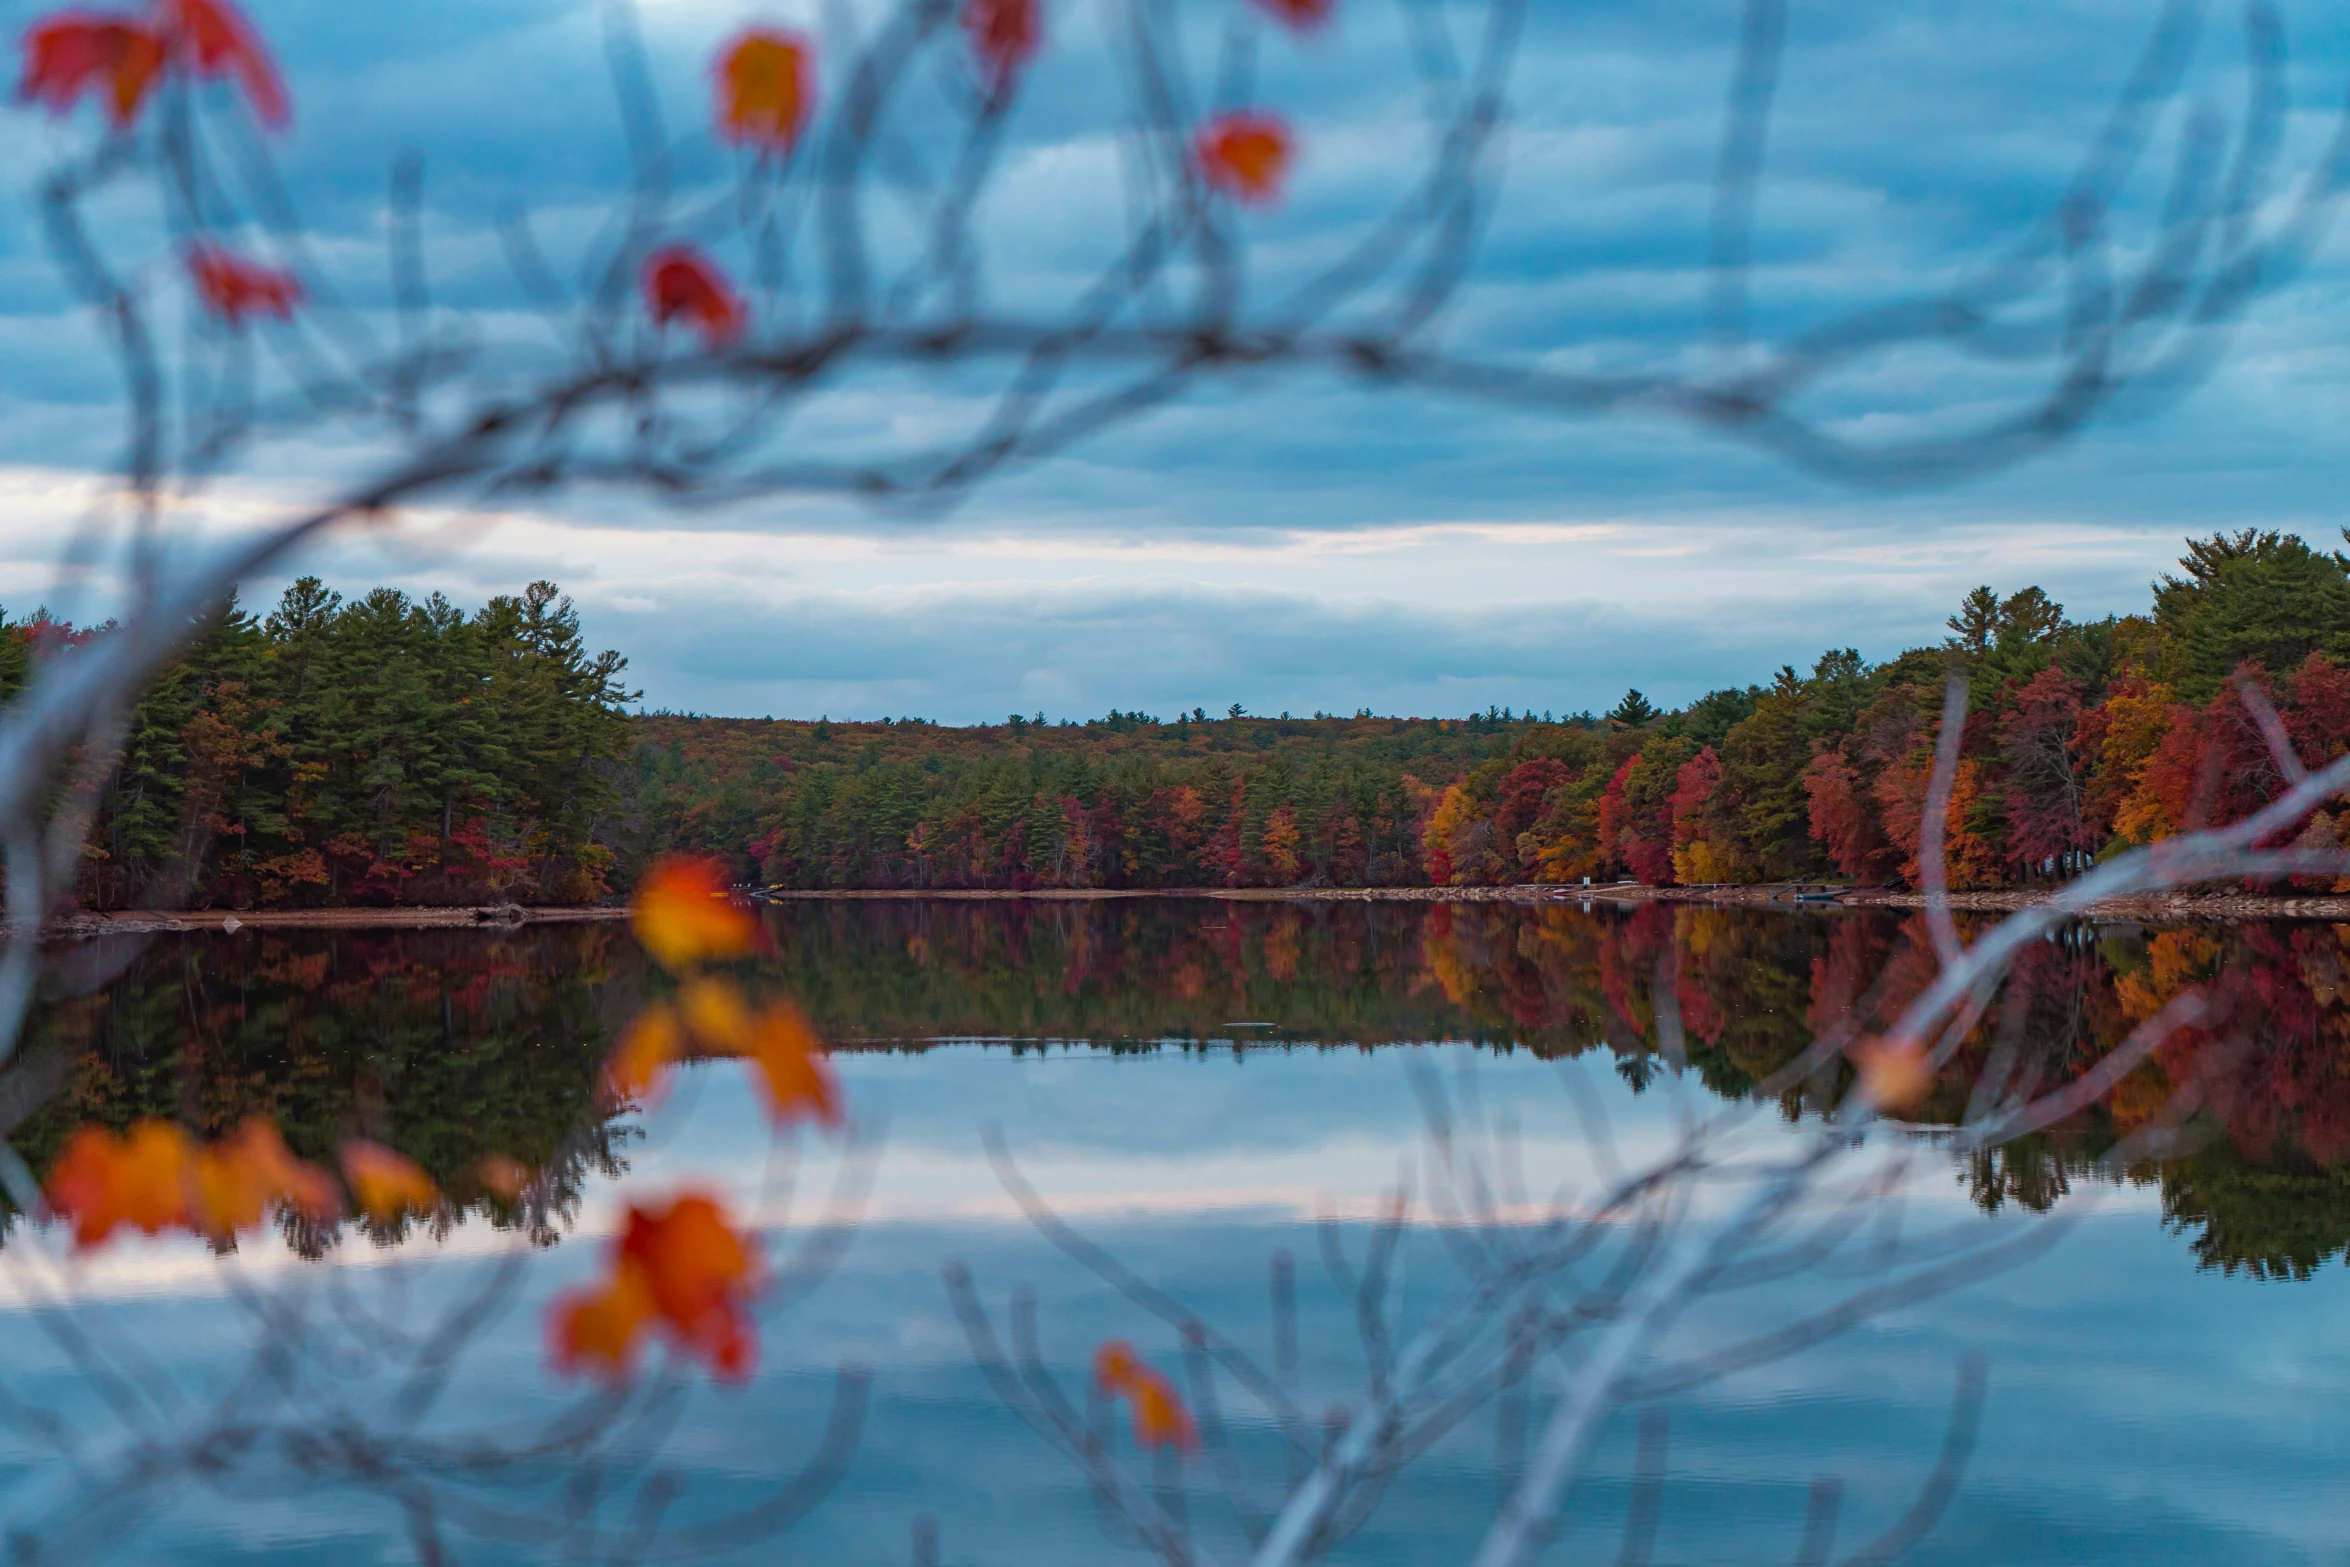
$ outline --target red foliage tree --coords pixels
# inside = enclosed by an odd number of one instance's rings
[[[1840,753],[1824,750],[1815,756],[1804,773],[1811,837],[1823,846],[1830,864],[1840,873],[1857,879],[1869,879],[1881,869],[1887,850],[1885,837],[1859,791],[1859,778]]]
[[[2170,725],[2149,757],[2137,789],[2117,820],[2117,826],[2142,839],[2236,821],[2258,809],[2283,788],[2285,781],[2258,723],[2237,692],[2229,689],[2199,708],[2182,705],[2172,708]],[[2242,674],[2265,698],[2270,690],[2263,670],[2247,665]]]
[[[1679,768],[1675,790],[1670,801],[1675,847],[1684,846],[1702,834],[1705,813],[1720,783],[1720,766],[1718,756],[1710,746]]]
[[[1565,764],[1553,758],[1543,757],[1522,762],[1509,772],[1503,781],[1495,814],[1495,825],[1505,839],[1514,844],[1517,838],[1534,825],[1543,812],[1545,799],[1551,790],[1572,781],[1575,775]]]
[[[1636,752],[1616,769],[1601,796],[1599,807],[1599,842],[1602,865],[1608,868],[1630,868],[1627,849],[1635,837],[1635,812],[1629,797],[1629,781],[1641,758]]]
[[[1721,820],[1721,766],[1717,753],[1708,746],[1678,769],[1674,788],[1666,807],[1670,818],[1676,880],[1684,884],[1710,883],[1732,879],[1734,827]]]
[[[2000,796],[2007,824],[2005,856],[2011,866],[2024,872],[2094,845],[2086,810],[2086,781],[2077,756],[2082,705],[2080,684],[2053,664],[2011,693],[2000,727],[2001,754],[2007,769]]]
[[[2320,652],[2312,652],[2292,677],[2292,706],[2284,716],[2286,727],[2303,764],[2315,770],[2350,748],[2350,673]]]

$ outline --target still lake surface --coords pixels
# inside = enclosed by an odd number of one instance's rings
[[[196,1243],[137,1240],[67,1269],[20,1225],[0,1254],[0,1521],[51,1560],[414,1562],[425,1495],[457,1562],[607,1560],[561,1526],[584,1494],[558,1464],[499,1471],[452,1456],[465,1433],[542,1423],[576,1393],[545,1368],[544,1304],[595,1271],[630,1194],[701,1182],[764,1218],[770,1256],[788,1257],[840,1180],[872,1176],[848,1249],[817,1287],[764,1319],[759,1374],[740,1389],[689,1378],[658,1439],[668,1524],[689,1528],[763,1494],[816,1449],[843,1365],[870,1377],[863,1427],[829,1494],[777,1540],[708,1540],[701,1560],[905,1563],[926,1531],[947,1563],[1148,1561],[1100,1515],[1081,1472],[1002,1404],[976,1366],[940,1271],[960,1261],[1003,1332],[1016,1286],[1033,1289],[1041,1358],[1080,1402],[1094,1346],[1119,1337],[1174,1371],[1177,1336],[1039,1237],[987,1158],[992,1129],[1043,1197],[1094,1241],[1240,1342],[1275,1357],[1274,1259],[1295,1258],[1298,1356],[1287,1376],[1307,1408],[1360,1397],[1365,1356],[1351,1299],[1323,1269],[1324,1224],[1359,1265],[1386,1193],[1402,1177],[1425,1196],[1428,1095],[1437,1093],[1544,1192],[1665,1144],[1681,1118],[1740,1098],[1830,1018],[1918,970],[1921,934],[1887,913],[1151,902],[797,904],[764,911],[772,949],[744,978],[795,995],[825,1035],[871,1164],[814,1135],[780,1159],[742,1073],[728,1062],[693,1067],[657,1107],[617,1114],[566,1174],[576,1201],[466,1345],[446,1392],[383,1474],[318,1480],[280,1450],[121,1486],[118,1460],[137,1443],[267,1395],[255,1367],[302,1359],[312,1392],[382,1430],[389,1397],[367,1380],[367,1339],[415,1332],[492,1275],[516,1242],[481,1208],[397,1239],[344,1232],[313,1262],[271,1234],[220,1260]],[[2031,956],[2001,1007],[2048,1082],[2075,1076],[2181,986],[2213,985],[2230,1017],[2201,1057],[2167,1051],[2092,1112],[1995,1160],[1958,1160],[1920,1128],[1898,1197],[1908,1226],[1966,1236],[2053,1226],[2047,1251],[1787,1358],[1673,1397],[1657,1561],[1793,1560],[1815,1478],[1843,1482],[1842,1556],[1894,1522],[1937,1462],[1962,1355],[1980,1349],[1990,1377],[1979,1441],[1918,1561],[2327,1563],[2350,1560],[2350,983],[2350,930],[2306,923],[2164,931],[2084,923]],[[192,934],[78,950],[0,1095],[36,1171],[77,1120],[166,1113],[219,1128],[266,1109],[306,1154],[367,1131],[417,1157],[456,1194],[486,1152],[547,1161],[594,1106],[600,1060],[660,980],[618,925],[493,932]],[[1490,1518],[1556,1374],[1538,1367],[1523,1400],[1483,1408],[1403,1473],[1334,1560],[1372,1564],[1464,1561]],[[1628,1413],[1573,1493],[1549,1560],[1615,1559],[1636,1445]],[[2110,1179],[2091,1162],[2201,1061],[2208,1137],[2191,1156]],[[1402,1332],[1459,1283],[1440,1227],[1409,1230],[1396,1255]],[[1851,1281],[1805,1276],[1681,1330],[1696,1345],[1743,1328],[1734,1313],[1816,1306]],[[1263,1419],[1226,1409],[1240,1486],[1270,1501],[1283,1464]],[[1194,1459],[1189,1514],[1214,1560],[1246,1554],[1207,1461]],[[1690,1045],[1681,1071],[1653,1055],[1661,957]],[[101,1332],[123,1385],[100,1385],[61,1322]],[[1764,1118],[1778,1137],[1818,1108],[1793,1100]]]

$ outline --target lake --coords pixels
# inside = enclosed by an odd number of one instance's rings
[[[1248,1354],[1309,1421],[1362,1400],[1367,1370],[1459,1295],[1474,1253],[1535,1233],[1552,1198],[1670,1149],[1685,1127],[1751,1104],[1738,1135],[1760,1160],[1810,1134],[1837,1087],[1820,1079],[1758,1101],[1755,1089],[1848,1010],[1880,1014],[1931,966],[1918,923],[1885,912],[1169,901],[799,903],[762,910],[769,947],[740,977],[797,999],[827,1040],[857,1135],[773,1138],[737,1063],[691,1066],[652,1108],[597,1115],[601,1061],[663,979],[620,925],[471,932],[245,932],[97,941],[71,951],[0,1096],[16,1147],[39,1173],[77,1121],[166,1114],[215,1131],[264,1110],[313,1158],[355,1133],[391,1142],[435,1175],[453,1205],[400,1233],[265,1233],[224,1258],[196,1240],[121,1240],[89,1260],[18,1221],[0,1252],[0,1512],[23,1560],[1091,1562],[1154,1561],[1066,1454],[983,1371],[947,1280],[954,1264],[1007,1352],[1032,1320],[1037,1380],[1081,1427],[1103,1429],[1125,1482],[1180,1515],[1203,1561],[1236,1561],[1300,1460],[1259,1403],[1192,1404],[1207,1450],[1146,1457],[1091,1385],[1096,1346],[1122,1339],[1189,1391],[1184,1338],[1134,1297],[1156,1287]],[[2036,948],[1845,1206],[1854,1245],[1694,1309],[1658,1356],[1679,1364],[1849,1294],[1877,1243],[2016,1252],[1805,1348],[1657,1398],[1664,1445],[1643,1450],[1635,1412],[1618,1410],[1563,1507],[1548,1560],[1616,1558],[1627,1514],[1653,1511],[1656,1561],[1796,1560],[1815,1501],[1835,1496],[1837,1561],[1897,1525],[1942,1460],[1969,1352],[1984,1357],[1980,1424],[1916,1561],[2307,1563],[2344,1559],[2350,1449],[2350,1021],[2343,927],[2287,923],[2167,930],[2083,922]],[[547,1368],[546,1306],[596,1271],[632,1194],[706,1185],[757,1216],[783,1289],[762,1314],[758,1371],[741,1387],[655,1364],[621,1413]],[[1393,1477],[1330,1559],[1369,1564],[1466,1561],[1565,1386],[1567,1346],[1477,1402]],[[2219,1014],[2059,1124],[1992,1153],[1954,1153],[1947,1131],[1988,1059],[2046,1084],[2077,1080],[2166,999],[2203,984]],[[548,1167],[558,1216],[536,1234],[505,1228],[471,1174],[489,1152]],[[2105,1157],[2191,1087],[2196,1142],[2163,1162]],[[1032,1223],[1007,1174],[1138,1281],[1124,1293]],[[1489,1191],[1446,1174],[1430,1128],[1482,1153]],[[1391,1295],[1367,1323],[1355,1296],[1389,1234]],[[1660,1056],[1659,1005],[1686,1029],[1682,1061]],[[1418,1221],[1391,1233],[1382,1216],[1400,1180]]]

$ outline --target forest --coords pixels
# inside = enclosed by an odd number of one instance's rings
[[[588,654],[572,604],[544,581],[467,614],[436,593],[419,601],[387,588],[347,601],[314,578],[301,578],[264,618],[233,608],[208,626],[125,717],[120,763],[89,789],[95,820],[77,889],[88,906],[237,907],[345,903],[584,902],[618,891],[609,831],[630,739],[617,653]],[[0,628],[0,698],[15,692],[37,658],[68,658],[92,634],[38,614]]]
[[[2250,812],[2286,785],[2261,728],[2270,709],[2310,767],[2350,745],[2350,558],[2280,533],[2251,530],[2190,541],[2178,572],[2161,577],[2147,613],[2076,622],[2040,588],[1973,590],[1949,619],[1947,638],[1872,666],[1849,648],[1663,712],[1632,690],[1608,713],[1555,720],[1496,710],[1462,719],[1114,713],[1089,722],[948,728],[922,723],[814,724],[657,715],[639,719],[628,805],[633,844],[725,856],[743,879],[790,887],[942,888],[1465,885],[1623,880],[1686,885],[1816,880],[1895,885],[1912,881],[1949,674],[1967,678],[1968,708],[1945,842],[1954,886],[1997,889],[2067,876],[2113,850]],[[2331,842],[2335,822],[2321,813],[2307,830]]]
[[[1848,648],[1664,711],[1633,690],[1605,715],[1536,716],[1497,709],[1463,718],[1117,712],[1082,722],[1013,716],[1000,725],[759,720],[628,713],[622,656],[588,651],[572,603],[544,581],[472,611],[383,588],[346,601],[313,578],[295,582],[266,617],[235,610],[213,624],[127,716],[121,764],[90,787],[97,824],[78,889],[89,907],[596,901],[619,895],[655,855],[682,850],[720,857],[739,881],[794,888],[1129,888],[1477,885],[1624,880],[1685,885],[1821,880],[1897,886],[1913,879],[1948,676],[1967,678],[1968,707],[1945,841],[1954,886],[1999,889],[2066,877],[2111,851],[2254,810],[2286,785],[2262,726],[2272,717],[2309,767],[2350,746],[2350,558],[2273,531],[2194,539],[2143,613],[2076,622],[2039,587],[1969,593],[1940,641],[1873,665]],[[39,615],[0,627],[0,696],[21,684],[35,658],[68,657],[88,634]],[[2321,813],[2305,832],[2336,842],[2336,820]]]

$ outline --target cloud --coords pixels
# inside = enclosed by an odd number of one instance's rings
[[[1371,389],[1323,374],[1206,379],[1156,413],[981,489],[952,517],[920,524],[834,500],[791,498],[681,519],[634,495],[581,491],[523,514],[460,498],[421,520],[431,544],[339,542],[310,560],[346,588],[382,578],[467,599],[546,574],[578,592],[593,635],[631,651],[650,700],[691,708],[972,717],[1242,702],[1261,710],[1602,706],[1632,683],[1663,699],[1750,680],[1835,642],[1879,655],[1934,636],[1957,591],[2036,580],[2085,613],[2135,607],[2184,532],[2256,522],[2330,535],[2350,404],[2349,274],[2338,243],[2255,307],[2206,385],[2021,467],[1956,490],[1878,496],[1828,484],[1721,434],[1649,414],[1587,420]],[[1842,4],[1795,15],[1756,220],[1755,325],[1780,336],[1956,276],[2019,241],[2062,195],[2134,63],[2149,20],[2088,0],[1934,10]],[[626,168],[596,7],[579,0],[324,9],[252,0],[296,84],[298,128],[283,148],[287,186],[353,319],[388,335],[382,191],[395,148],[421,154],[435,300],[476,329],[491,365],[547,365],[555,349],[511,275],[495,224],[517,202],[567,279],[588,270]],[[1444,341],[1459,349],[1590,371],[1683,370],[1708,363],[1704,267],[1719,116],[1738,8],[1716,0],[1690,8],[1534,6],[1518,66],[1499,199]],[[1267,298],[1331,261],[1393,200],[1429,137],[1396,8],[1348,4],[1337,28],[1301,46],[1276,33],[1260,41],[1255,96],[1289,111],[1306,141],[1293,200],[1245,227]],[[1012,310],[1060,307],[1120,246],[1120,74],[1088,8],[1055,8],[1056,43],[1012,124],[1001,176],[979,211],[990,300]],[[73,518],[56,475],[117,460],[119,396],[99,332],[49,267],[28,201],[0,211],[0,494],[40,492],[0,524],[0,591],[26,602]],[[794,418],[791,451],[831,458],[980,427],[997,374],[844,376]],[[1845,432],[1921,435],[2014,403],[2028,381],[1936,351],[1886,356],[1818,390],[1810,409]],[[744,17],[736,6],[681,0],[643,10],[648,66],[663,95],[681,199],[725,177],[728,156],[699,136],[709,49]],[[333,434],[274,443],[196,508],[207,527],[237,525],[334,484],[367,450]],[[2284,167],[2309,168],[2350,65],[2350,38],[2310,2],[2287,8],[2295,50]],[[2115,209],[2116,241],[2142,246],[2177,144],[2174,115]],[[2190,89],[2226,116],[2243,102],[2243,44],[2216,26],[2199,43]],[[885,193],[872,201],[878,246],[904,253],[922,234]],[[29,152],[63,143],[21,110],[8,129]],[[163,244],[129,208],[108,216],[126,242]],[[139,283],[168,296],[168,247]]]
[[[906,537],[576,528],[557,520],[510,516],[467,548],[421,557],[384,538],[352,540],[329,551],[330,576],[347,587],[395,576],[472,603],[550,570],[577,599],[591,639],[626,651],[647,705],[704,712],[988,722],[1014,711],[1077,718],[1136,707],[1162,715],[1241,702],[1252,711],[1454,714],[1495,704],[1536,711],[1604,710],[1629,686],[1676,704],[1720,685],[1765,681],[1782,662],[1807,668],[1825,647],[1851,645],[1876,659],[1933,636],[1969,586],[2039,581],[2083,617],[2134,606],[2175,547],[2166,533],[2063,525],[1951,528],[1904,538],[1808,526],[1799,516],[1722,515],[1693,522],[1572,525],[1463,522],[1248,538],[1003,533],[967,523]]]

